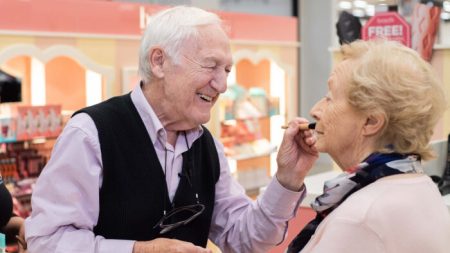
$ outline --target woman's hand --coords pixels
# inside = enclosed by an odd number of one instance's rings
[[[278,151],[277,160],[278,168],[276,176],[281,185],[290,190],[299,191],[303,184],[304,179],[318,157],[318,153],[314,146],[316,140],[312,130],[299,130],[299,124],[309,122],[303,118],[297,118],[289,122],[289,126],[285,131],[281,145]]]

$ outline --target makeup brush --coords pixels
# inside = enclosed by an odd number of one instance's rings
[[[304,123],[299,125],[299,129],[302,130],[315,129],[316,123],[314,122],[312,123]],[[288,127],[287,125],[283,125],[281,128],[283,129],[287,129]]]

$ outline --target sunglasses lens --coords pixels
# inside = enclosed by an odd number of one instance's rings
[[[188,224],[190,222],[200,215],[201,215],[205,208],[205,206],[201,204],[194,204],[196,205],[191,205],[177,208],[173,209],[168,213],[159,221],[155,227],[161,227],[160,235],[166,233],[180,226]]]

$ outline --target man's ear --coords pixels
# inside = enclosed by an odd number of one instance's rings
[[[164,73],[163,68],[164,62],[167,60],[166,55],[162,49],[158,47],[155,47],[150,49],[149,54],[149,63],[151,71],[153,76],[157,78],[161,78],[164,77]]]
[[[372,114],[367,117],[365,124],[363,128],[363,134],[367,136],[370,136],[378,134],[383,128],[385,123],[385,119],[383,115],[379,113],[375,114]]]

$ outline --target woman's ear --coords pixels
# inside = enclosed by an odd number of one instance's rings
[[[149,63],[151,71],[153,76],[157,78],[161,78],[164,77],[163,65],[165,60],[166,60],[166,56],[164,52],[161,48],[157,47],[150,49],[149,56]]]
[[[379,113],[377,114],[372,114],[367,117],[365,124],[363,128],[363,134],[366,136],[370,136],[378,134],[383,128],[385,123],[385,119],[383,115]]]

